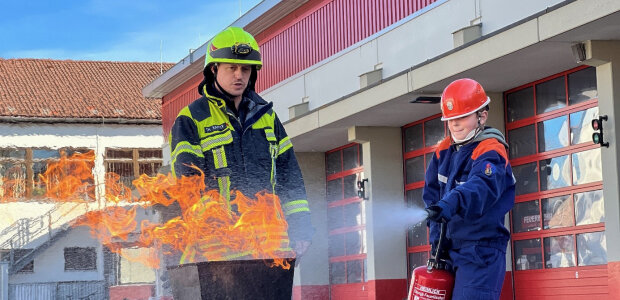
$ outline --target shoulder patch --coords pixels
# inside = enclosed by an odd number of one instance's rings
[[[437,148],[435,152],[436,157],[439,158],[440,156],[440,152],[449,148],[451,144],[451,140],[449,136],[445,138],[439,143]]]
[[[494,151],[496,152],[505,159],[507,166],[508,162],[508,157],[507,152],[505,146],[495,139],[491,138],[492,139],[487,139],[480,142],[473,151],[471,156],[472,160],[476,160],[481,155],[490,151]]]

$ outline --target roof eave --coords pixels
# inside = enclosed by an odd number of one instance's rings
[[[162,119],[143,119],[121,118],[107,118],[103,117],[89,118],[77,118],[73,117],[69,118],[55,117],[45,118],[47,117],[27,117],[5,116],[0,116],[0,123],[32,123],[55,124],[109,124],[132,125],[162,125]]]

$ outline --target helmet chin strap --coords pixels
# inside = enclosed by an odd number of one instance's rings
[[[230,100],[232,100],[235,96],[227,92],[219,83],[217,79],[217,74],[218,68],[217,64],[213,66],[214,80],[215,84],[216,84],[218,89]]]

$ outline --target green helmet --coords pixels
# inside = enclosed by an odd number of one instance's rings
[[[218,34],[213,38],[208,46],[205,61],[205,68],[215,63],[247,64],[247,65],[255,65],[257,70],[261,68],[262,66],[261,56],[259,47],[253,36],[249,33],[238,27],[229,27]]]

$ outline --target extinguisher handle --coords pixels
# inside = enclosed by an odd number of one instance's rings
[[[435,253],[431,253],[432,257],[428,260],[427,267],[429,273],[433,269],[446,269],[445,257],[439,257],[442,253],[442,248],[445,244],[446,235],[447,227],[447,222],[440,222],[440,234],[438,242],[435,251]]]

